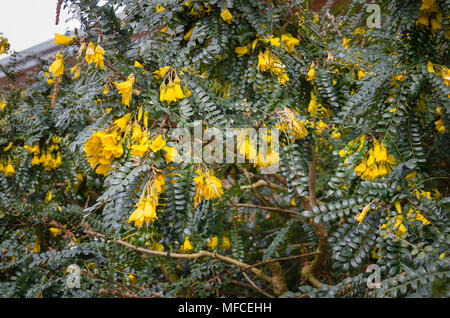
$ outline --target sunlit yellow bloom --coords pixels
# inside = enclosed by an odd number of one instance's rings
[[[291,34],[287,33],[281,35],[281,41],[284,45],[289,53],[292,53],[295,47],[296,46],[298,45],[300,41],[296,38],[294,38]]]
[[[159,4],[157,4],[156,8],[156,12],[158,12],[159,13],[164,11],[166,9],[164,7]]]
[[[236,53],[238,57],[242,57],[244,55],[248,54],[250,51],[248,47],[246,46],[237,46],[239,47],[235,47],[235,53]]]
[[[71,45],[74,41],[75,37],[69,37],[59,34],[55,33],[55,40],[53,43],[53,44],[60,45]]]
[[[222,19],[228,23],[229,24],[231,24],[233,20],[233,16],[231,14],[228,9],[225,9],[221,14]]]
[[[116,120],[115,120],[113,124],[122,132],[124,132],[128,126],[127,127],[129,120],[130,122],[131,114],[132,113],[128,113],[126,114],[120,118]]]
[[[104,56],[105,52],[103,48],[99,45],[97,45],[97,47],[95,49],[94,62],[96,63],[95,66],[101,69],[105,69],[104,62]]]
[[[95,53],[95,46],[93,42],[90,42],[86,50],[85,57],[85,61],[89,64],[90,64],[94,61]]]
[[[150,147],[151,150],[156,153],[158,151],[164,148],[166,144],[165,140],[163,139],[161,135],[159,135],[151,142]]]
[[[196,193],[194,199],[194,206],[201,202],[202,199],[209,200],[220,198],[223,194],[222,184],[220,180],[215,177],[212,173],[207,171],[203,172],[203,171],[197,168],[196,173],[198,176],[194,178],[194,180],[196,187]]]
[[[210,249],[215,250],[217,248],[218,244],[218,236],[213,236],[206,244],[206,246],[212,248]]]
[[[119,92],[122,96],[122,104],[123,104],[129,107],[132,94],[132,90],[135,80],[134,74],[130,74],[127,79],[126,81],[119,83],[114,83]]]
[[[15,175],[15,170],[12,164],[10,163],[12,162],[8,162],[8,163],[4,168],[4,173],[5,177],[11,177]]]
[[[190,38],[193,32],[194,28],[193,26],[183,37],[183,38],[185,41],[189,41]]]
[[[183,245],[180,247],[179,252],[182,253],[191,253],[193,250],[193,248],[190,242],[189,236],[186,236]]]
[[[342,42],[342,46],[347,50],[349,49],[349,45],[351,40],[352,39],[344,38]]]
[[[355,220],[359,222],[359,224],[362,224],[363,221],[370,209],[370,205],[372,204],[368,203],[363,209],[362,212],[355,216]]]
[[[58,52],[55,60],[49,68],[49,72],[53,74],[55,78],[61,78],[62,74],[63,76],[64,71],[63,54],[62,56],[61,52]]]
[[[315,71],[314,66],[315,68],[315,64],[313,61],[312,64],[311,64],[307,74],[307,81],[313,82],[314,81],[316,77],[315,76]]]
[[[164,155],[165,160],[168,165],[171,162],[175,161],[176,158],[178,154],[175,148],[173,147],[166,146],[162,149],[166,152]]]
[[[52,227],[50,228],[49,229],[49,230],[52,236],[55,237],[61,233],[61,230],[57,228]]]

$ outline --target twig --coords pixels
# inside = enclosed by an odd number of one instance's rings
[[[245,272],[242,272],[242,273],[245,278],[255,290],[256,290],[260,293],[269,298],[274,298],[274,297],[270,295],[256,285],[248,276]]]

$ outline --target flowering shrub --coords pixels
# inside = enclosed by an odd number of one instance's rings
[[[0,295],[7,297],[176,297],[260,297],[346,297],[449,296],[448,224],[450,73],[448,67],[448,0],[380,1],[382,22],[380,29],[367,27],[368,14],[362,1],[351,1],[333,10],[330,2],[316,13],[301,1],[172,1],[110,0],[100,7],[97,0],[63,0],[80,17],[81,27],[72,37],[56,34],[54,43],[61,46],[53,61],[44,62],[30,85],[14,89],[14,65],[3,67],[11,85],[0,88]],[[208,137],[207,132],[235,132],[236,142],[214,150],[214,154],[232,153],[238,160],[199,161],[218,139]],[[10,49],[7,39],[0,36],[0,55]],[[195,137],[177,137],[172,133],[181,127]],[[79,274],[79,285],[68,278]],[[263,132],[254,140],[248,132]],[[274,163],[276,171],[263,172]],[[180,147],[187,144],[189,156]]]

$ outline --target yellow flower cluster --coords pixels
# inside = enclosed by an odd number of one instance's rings
[[[251,138],[247,133],[247,129],[244,129],[237,137],[237,147],[238,153],[251,162],[254,162],[254,167],[266,167],[275,164],[279,163],[279,155],[276,151],[272,149],[270,145],[271,135],[265,134],[261,136],[264,140],[266,145],[265,147],[260,147],[258,151],[256,150],[256,146],[255,144],[256,138]]]
[[[104,62],[104,56],[105,52],[103,48],[99,45],[95,46],[93,42],[89,42],[88,46],[86,49],[85,57],[85,61],[89,64],[90,64],[95,61],[95,67],[102,69],[105,69]]]
[[[133,126],[133,131],[131,139],[136,143],[131,146],[132,150],[131,152],[132,156],[138,156],[142,158],[149,149],[156,153],[161,150],[163,150],[163,155],[167,164],[174,161],[178,154],[175,148],[166,145],[166,141],[159,135],[152,141],[149,140],[149,134],[147,130],[142,131],[139,126],[135,123]]]
[[[4,161],[0,159],[0,172],[2,172],[5,177],[11,177],[15,175],[15,171],[14,167],[11,162],[12,161],[4,162]]]
[[[52,137],[52,144],[45,149],[40,149],[38,143],[32,146],[26,145],[24,147],[29,153],[33,154],[33,159],[32,157],[31,163],[33,166],[38,165],[42,165],[45,171],[49,171],[54,170],[58,168],[62,165],[61,154],[58,143],[60,138]]]
[[[206,246],[212,248],[210,249],[215,250],[219,244],[218,243],[219,239],[218,236],[213,236],[206,244]],[[230,248],[231,246],[230,240],[228,236],[222,236],[222,240],[220,245],[220,249],[225,250]]]
[[[373,181],[375,178],[385,176],[391,173],[393,167],[396,163],[394,158],[392,155],[388,154],[386,146],[382,143],[381,144],[374,138],[373,144],[373,148],[369,150],[365,157],[359,165],[355,169],[356,174],[364,180]]]
[[[166,102],[170,105],[172,102],[176,102],[186,97],[189,97],[191,93],[187,90],[185,82],[182,87],[181,81],[176,72],[175,69],[166,66],[166,67],[160,69],[154,72],[156,76],[163,79],[160,86],[160,98],[159,98],[161,102]]]
[[[0,36],[0,54],[6,54],[10,47],[10,45],[7,38]]]
[[[438,133],[442,134],[446,133],[446,129],[442,118],[441,107],[436,108],[436,110],[439,116],[441,116],[440,119],[439,119],[434,123],[437,131],[438,131]]]
[[[281,123],[273,128],[277,128],[282,132],[292,131],[289,134],[289,138],[294,140],[301,139],[305,138],[308,134],[307,130],[304,123],[302,121],[298,120],[295,114],[292,110],[288,108],[284,108],[284,110],[278,113]]]
[[[201,202],[202,199],[209,200],[220,198],[223,194],[222,184],[220,180],[213,175],[210,171],[203,171],[197,168],[196,173],[198,176],[194,178],[196,189],[196,193],[194,199],[194,206]]]
[[[83,149],[86,154],[87,160],[91,166],[92,169],[97,169],[94,171],[98,174],[102,174],[106,176],[110,169],[111,162],[115,159],[122,156],[123,152],[122,138],[120,133],[114,130],[109,132],[105,131],[97,132],[92,135],[90,139],[88,139],[84,145]]]
[[[2,111],[6,108],[7,104],[7,102],[5,98],[3,97],[1,97],[0,100],[0,110]]]
[[[164,175],[160,174],[151,179],[145,186],[136,208],[129,218],[128,223],[134,222],[134,225],[140,227],[145,223],[148,225],[158,218],[157,217],[156,209],[159,203],[159,195],[164,192],[165,184],[165,179]]]
[[[268,49],[264,53],[260,52],[258,56],[258,69],[264,72],[269,71],[276,76],[279,84],[283,84],[290,80],[285,70],[285,66],[283,65],[278,57]]]
[[[434,32],[440,29],[441,25],[442,13],[439,7],[439,0],[422,0],[421,6],[419,10],[418,19],[416,22],[417,26],[429,27],[431,24],[432,32]]]

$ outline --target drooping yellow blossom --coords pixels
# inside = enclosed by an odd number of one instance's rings
[[[242,56],[247,54],[251,51],[250,50],[247,46],[237,46],[239,47],[235,47],[235,52],[237,55],[237,57],[242,57]]]
[[[162,149],[165,151],[164,156],[166,163],[168,164],[171,162],[175,161],[176,158],[178,154],[175,148],[173,147],[166,146]]]
[[[159,203],[159,196],[164,190],[164,176],[159,175],[152,178],[145,186],[136,208],[129,218],[128,223],[134,222],[134,226],[141,227],[144,223],[149,224],[158,219],[156,209]]]
[[[193,248],[191,244],[189,236],[186,236],[183,244],[178,251],[181,253],[191,253],[193,250]]]
[[[207,171],[208,170],[203,171],[197,168],[196,173],[198,176],[194,178],[196,189],[196,193],[194,199],[194,207],[203,200],[201,199],[210,200],[220,198],[223,194],[222,184],[220,180],[214,176],[211,172]]]
[[[292,131],[288,137],[296,140],[297,139],[301,139],[305,138],[308,134],[308,132],[303,122],[298,120],[296,116],[292,110],[286,107],[284,110],[278,113],[280,118],[281,123],[274,127],[285,133],[289,130]]]
[[[362,161],[355,169],[356,174],[364,180],[372,181],[376,178],[381,176],[386,176],[391,173],[393,167],[396,163],[394,157],[388,154],[386,146],[382,142],[381,144],[374,138],[373,144],[374,148],[370,149]]]
[[[5,177],[11,177],[15,175],[15,170],[13,166],[10,161],[4,166],[4,168],[3,173]]]
[[[351,39],[345,38],[344,38],[342,42],[342,46],[348,51],[349,50],[349,46]]]
[[[90,64],[94,61],[95,53],[95,46],[93,42],[91,42],[88,44],[88,48],[87,46],[85,56],[85,61],[89,64]]]
[[[128,113],[126,114],[120,118],[114,121],[113,124],[122,132],[123,132],[127,129],[128,125],[129,122],[131,117],[131,113]]]
[[[156,12],[160,13],[164,11],[166,9],[164,7],[159,4],[157,4],[156,8]]]
[[[6,54],[8,51],[10,47],[10,45],[7,38],[0,36],[0,54]]]
[[[6,108],[7,102],[3,97],[0,99],[0,110],[2,111]]]
[[[296,46],[298,45],[300,41],[296,38],[293,37],[290,33],[286,33],[281,35],[281,41],[284,45],[286,49],[289,53],[292,53],[295,47]]]
[[[65,46],[73,44],[75,37],[69,37],[56,33],[55,34],[55,41],[52,43],[58,45],[63,45]]]
[[[92,170],[96,168],[95,172],[98,174],[102,174],[106,176],[110,169],[110,165],[113,160],[122,156],[123,152],[122,140],[115,130],[109,133],[103,132],[97,132],[92,135],[90,139],[88,139],[84,145],[83,149],[86,154],[87,160],[91,166]]]
[[[213,236],[206,244],[206,246],[212,248],[210,249],[215,250],[217,248],[218,244],[218,236]]]
[[[260,52],[258,56],[258,67],[261,71],[266,72],[264,71],[269,71],[277,77],[279,84],[283,84],[290,80],[285,70],[285,66],[283,65],[278,57],[268,49],[264,53]]]
[[[442,13],[439,7],[439,0],[422,0],[421,6],[419,10],[418,17],[416,24],[418,27],[423,27],[427,28],[431,26],[431,29],[433,33],[440,29],[441,25]]]
[[[61,229],[52,227],[50,227],[49,230],[52,236],[55,237],[61,233]]]
[[[233,20],[233,16],[231,14],[228,9],[225,9],[225,10],[221,12],[221,16],[223,20],[227,22],[229,24],[231,24]]]
[[[307,78],[306,80],[311,82],[315,82],[314,81],[316,77],[315,76],[315,68],[314,70],[315,65],[314,61],[313,61],[307,73]]]
[[[185,41],[189,41],[194,29],[194,27],[192,27],[183,37],[183,38]]]
[[[177,74],[175,70],[170,68],[166,71],[160,72],[158,76],[162,76],[162,74],[165,74],[164,78],[160,86],[160,102],[166,102],[170,105],[172,102],[176,102],[186,97],[190,97],[190,92],[188,93],[188,90],[181,87],[181,81]],[[188,94],[185,95],[184,92]],[[153,72],[155,73],[159,71]]]
[[[103,48],[99,45],[97,45],[97,47],[95,49],[94,62],[96,63],[95,66],[101,69],[105,69],[104,62],[104,56],[105,52]]]
[[[116,82],[114,83],[119,92],[122,96],[122,104],[129,106],[130,104],[131,99],[132,95],[132,91],[135,80],[134,74],[130,74],[127,79],[126,81],[118,83]]]
[[[255,162],[257,158],[257,152],[255,142],[255,138],[251,138],[248,133],[247,134],[248,129],[244,129],[237,137],[237,146],[238,154],[239,154],[251,162]]]
[[[363,208],[362,212],[355,216],[355,220],[359,222],[359,224],[363,224],[362,223],[368,213],[370,209],[371,203],[369,203]]]
[[[61,52],[58,52],[55,60],[51,65],[49,68],[49,72],[53,74],[54,78],[61,78],[64,72],[64,65],[63,56]]]
[[[151,150],[156,153],[158,151],[162,149],[166,146],[166,141],[161,137],[163,136],[159,135],[151,142],[150,147]]]

